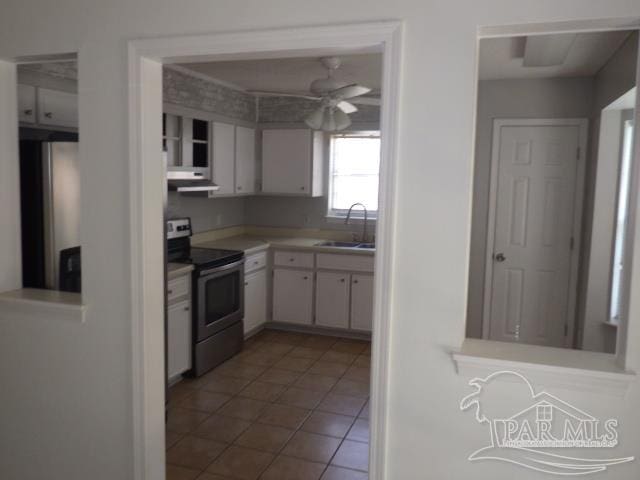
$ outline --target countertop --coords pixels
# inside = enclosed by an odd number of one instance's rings
[[[212,241],[207,241],[195,244],[192,246],[203,248],[217,248],[243,251],[248,255],[262,251],[271,247],[282,249],[304,250],[320,252],[350,254],[372,256],[375,254],[375,249],[367,249],[336,247],[319,246],[316,244],[327,241],[327,239],[322,239],[302,237],[276,237],[244,235],[238,235]]]
[[[184,275],[189,273],[194,270],[194,266],[190,264],[172,263],[168,263],[167,276],[168,280],[170,280]]]

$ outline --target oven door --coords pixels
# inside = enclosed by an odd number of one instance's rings
[[[244,259],[227,265],[200,272],[197,281],[197,316],[195,320],[196,334],[196,341],[201,341],[243,319],[244,299]]]

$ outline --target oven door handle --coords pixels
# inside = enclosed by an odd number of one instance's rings
[[[244,264],[246,259],[241,259],[241,260],[225,265],[213,268],[199,272],[199,277],[203,277],[211,275],[225,272],[229,270],[235,269]]]

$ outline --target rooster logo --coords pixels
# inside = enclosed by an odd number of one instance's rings
[[[507,462],[545,473],[565,476],[590,474],[605,471],[610,466],[633,461],[635,457],[613,458],[579,458],[577,452],[582,448],[589,448],[590,452],[617,446],[617,420],[611,419],[601,422],[591,415],[544,391],[536,393],[529,381],[520,373],[509,371],[498,371],[484,378],[473,378],[468,384],[475,390],[460,401],[460,410],[473,410],[477,422],[489,425],[491,445],[479,449],[469,456],[470,461],[486,460]],[[516,413],[506,418],[489,409],[504,407],[504,383],[492,384],[497,378],[511,383],[509,390],[509,403]],[[558,455],[559,448],[572,455]]]

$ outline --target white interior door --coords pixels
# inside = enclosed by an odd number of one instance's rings
[[[494,145],[494,171],[492,191],[494,200],[493,243],[488,245],[489,298],[490,339],[553,346],[564,346],[568,328],[570,306],[571,252],[573,244],[577,166],[579,155],[580,127],[576,125],[520,125],[516,126],[500,125]]]

